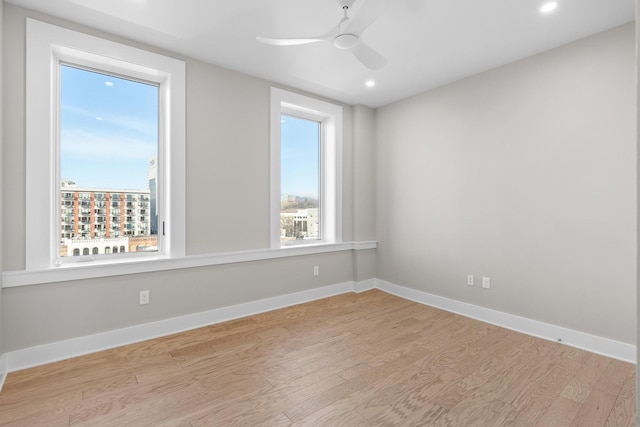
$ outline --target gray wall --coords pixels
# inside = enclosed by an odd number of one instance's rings
[[[376,113],[378,277],[392,283],[628,343],[636,343],[636,138],[634,26],[630,24],[378,109]],[[483,290],[478,282],[482,275],[492,278],[492,290]],[[466,274],[476,275],[476,287],[466,286]]]
[[[289,293],[326,285],[373,277],[375,269],[371,254],[364,254],[356,273],[353,253],[344,252],[202,268],[3,289],[5,325],[5,352],[36,345]],[[186,58],[187,67],[187,251],[189,255],[269,248],[269,82]],[[28,16],[165,54],[157,49],[113,37],[7,4],[4,18],[5,52],[5,154],[2,165],[4,176],[3,196],[11,204],[5,204],[3,228],[4,266],[7,271],[24,269],[25,200],[24,129],[24,82],[25,17]],[[343,158],[345,166],[343,173],[343,237],[346,242],[353,238],[353,224],[359,220],[353,217],[353,192],[372,195],[373,180],[360,180],[355,187],[351,165],[359,160],[354,157],[352,139],[353,127],[371,126],[370,122],[353,125],[351,106],[344,106]],[[151,290],[151,304],[142,307],[137,304],[138,292],[144,289]],[[320,277],[313,277],[313,265],[320,265]],[[373,216],[372,208],[359,214]],[[371,237],[375,230],[370,228],[365,234]],[[359,129],[360,135],[371,131]]]
[[[354,217],[353,228],[354,240],[359,241],[375,240],[376,236],[375,212],[375,188],[372,184],[375,180],[375,152],[373,131],[374,127],[374,110],[363,106],[353,106],[353,121],[354,125],[353,138],[353,144],[354,160],[352,166],[355,188],[359,189],[353,193],[353,207]]]
[[[375,180],[375,164],[374,127],[375,113],[373,109],[358,105],[353,107],[353,161],[350,168],[353,173],[354,191],[352,199],[354,221],[352,227],[355,241],[376,240],[375,207],[375,188],[372,184]],[[354,251],[353,256],[355,280],[360,281],[376,278],[376,250],[370,250],[366,251]]]

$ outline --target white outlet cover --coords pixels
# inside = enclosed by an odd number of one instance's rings
[[[488,277],[483,277],[482,280],[482,287],[486,289],[490,289],[491,285],[491,279]]]
[[[149,291],[141,291],[139,297],[139,303],[140,305],[144,305],[149,303]]]

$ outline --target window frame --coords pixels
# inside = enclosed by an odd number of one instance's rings
[[[272,249],[278,249],[306,245],[333,244],[342,242],[342,107],[338,105],[281,89],[272,86],[270,96],[270,244]],[[281,188],[281,114],[284,114],[320,122],[320,161],[319,228],[320,234],[317,239],[305,240],[282,246],[280,237]]]
[[[26,251],[25,265],[27,270],[40,270],[61,266],[72,266],[81,261],[84,267],[93,263],[104,264],[130,262],[136,259],[150,259],[180,257],[186,254],[185,169],[185,85],[185,63],[179,60],[97,37],[27,18],[26,71]],[[157,253],[132,254],[126,257],[97,257],[87,256],[75,258],[58,256],[60,236],[59,111],[60,64],[74,64],[83,68],[156,84],[159,88],[159,144],[158,148],[159,180],[163,180],[163,193],[158,192],[158,224],[165,223],[165,236],[157,235],[162,244]],[[43,200],[49,203],[43,210]],[[45,244],[42,236],[48,236]]]

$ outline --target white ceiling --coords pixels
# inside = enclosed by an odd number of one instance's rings
[[[334,0],[9,0],[8,2],[180,53],[203,61],[348,103],[377,107],[629,22],[634,20],[634,0],[559,0],[556,12],[544,15],[538,11],[544,0],[388,0],[390,7],[362,35],[362,40],[387,58],[388,65],[379,71],[368,70],[347,51],[341,51],[328,43],[281,47],[264,45],[256,42],[256,36],[279,37],[298,37],[322,34],[337,24],[343,14]],[[366,8],[366,0],[356,0],[351,13],[357,15],[361,7]],[[378,84],[373,88],[366,88],[364,82],[373,78]]]

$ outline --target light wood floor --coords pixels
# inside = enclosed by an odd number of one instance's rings
[[[299,426],[530,426],[635,426],[635,369],[633,365],[524,335],[414,303],[377,291],[343,295],[10,374],[0,397],[0,425],[31,426],[215,426],[222,425]]]

